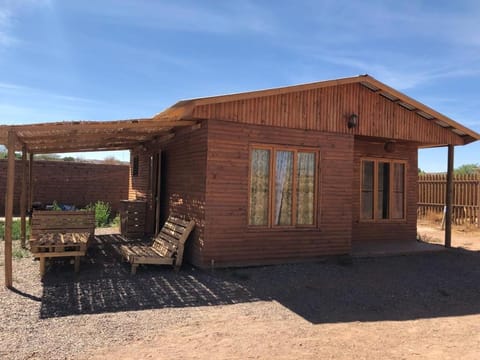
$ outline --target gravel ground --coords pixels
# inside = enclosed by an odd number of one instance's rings
[[[6,290],[3,285],[3,264],[0,265],[0,358],[11,359],[136,358],[172,358],[176,351],[189,351],[176,354],[188,358],[269,358],[274,355],[278,358],[316,358],[321,351],[325,358],[333,358],[340,354],[361,358],[362,348],[366,354],[363,358],[379,358],[388,353],[390,358],[411,357],[410,348],[426,351],[424,334],[431,334],[433,344],[447,344],[452,337],[466,338],[467,343],[458,343],[460,351],[471,351],[473,346],[480,350],[480,253],[475,251],[451,250],[443,253],[354,260],[350,265],[337,264],[333,259],[325,262],[223,270],[204,272],[185,266],[178,275],[169,268],[155,267],[140,268],[136,276],[130,276],[128,265],[121,263],[106,240],[92,247],[77,276],[73,275],[73,265],[67,262],[57,262],[48,270],[43,282],[39,279],[37,262],[27,258],[14,261],[14,291]],[[408,349],[399,348],[403,337]],[[217,349],[215,354],[208,354],[208,348]],[[171,351],[161,355],[162,348]],[[432,352],[437,358],[442,352]],[[397,353],[391,353],[393,344]]]

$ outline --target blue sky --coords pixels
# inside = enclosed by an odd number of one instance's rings
[[[480,1],[344,1],[340,0],[274,1],[208,1],[99,0],[95,1],[15,0],[0,0],[0,120],[3,125],[68,120],[109,120],[151,116],[181,99],[267,88],[357,75],[367,73],[480,133]],[[446,149],[421,150],[419,157],[419,168],[428,171],[443,171],[446,167]],[[480,143],[456,148],[456,166],[466,163],[480,163]],[[118,158],[127,159],[126,154],[116,154]]]

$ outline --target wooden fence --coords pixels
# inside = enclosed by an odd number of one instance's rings
[[[454,191],[452,219],[455,224],[475,224],[480,227],[480,173],[467,175],[454,175],[453,182]],[[443,214],[445,203],[446,181],[446,174],[421,174],[419,177],[419,187],[418,214],[419,218],[435,214],[439,216]]]

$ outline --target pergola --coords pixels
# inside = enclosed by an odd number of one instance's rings
[[[21,218],[21,243],[25,246],[26,238],[26,210],[31,208],[33,199],[33,181],[32,172],[34,155],[53,153],[116,150],[129,150],[147,141],[169,139],[175,136],[175,128],[195,125],[196,121],[184,119],[183,112],[179,110],[178,114],[170,112],[167,117],[161,113],[150,118],[110,121],[75,121],[21,125],[0,125],[0,144],[5,145],[8,152],[7,183],[6,187],[4,252],[5,260],[5,286],[10,289],[13,285],[12,274],[12,234],[15,176],[15,151],[22,151],[22,174],[20,204]],[[31,193],[27,196],[27,183]]]

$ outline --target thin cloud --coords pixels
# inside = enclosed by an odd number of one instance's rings
[[[0,9],[0,46],[6,46],[10,45],[14,42],[14,38],[10,35],[11,15],[11,13],[5,9]]]
[[[3,0],[0,6],[0,50],[16,44],[20,42],[13,32],[16,24],[16,15],[21,11],[38,8],[39,7],[49,7],[53,6],[52,0]]]
[[[80,103],[103,104],[102,102],[88,98],[69,95],[53,93],[41,89],[15,84],[10,83],[0,82],[0,93],[11,95],[13,94],[17,96],[26,97],[40,97],[60,100],[64,100],[69,102]]]
[[[105,20],[126,25],[157,28],[196,33],[200,32],[220,34],[245,33],[243,32],[270,34],[275,30],[269,12],[249,0],[236,3],[222,2],[213,7],[206,7],[197,2],[184,1],[176,2],[156,1],[158,2],[126,0],[120,3],[111,1],[111,6],[102,6],[101,9],[80,3],[72,5],[85,12],[90,12],[95,16],[101,15]]]

